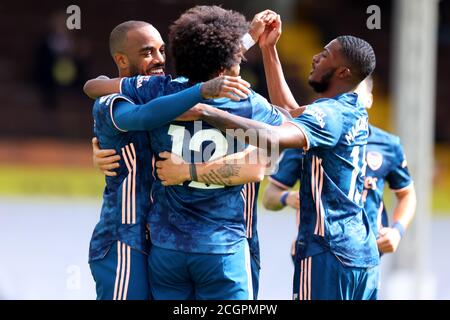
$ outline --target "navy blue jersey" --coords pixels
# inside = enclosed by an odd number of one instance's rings
[[[152,179],[151,169],[147,166],[151,162],[152,156],[148,132],[144,131],[126,132],[116,126],[113,116],[114,103],[121,100],[133,101],[119,94],[114,94],[97,99],[93,107],[94,133],[98,139],[101,149],[114,149],[121,157],[117,171],[117,175],[113,177],[106,176],[106,184],[103,194],[103,201],[100,219],[94,230],[90,245],[89,260],[96,260],[104,257],[113,243],[120,241],[137,250],[147,253],[149,244],[148,236],[146,232],[146,216],[151,207],[150,194]]]
[[[260,184],[259,182],[255,183],[249,183],[244,186],[241,191],[241,195],[243,199],[244,203],[244,224],[246,236],[248,240],[249,245],[250,253],[257,263],[259,268],[260,264],[260,253],[259,240],[257,230],[257,202]]]
[[[377,238],[380,227],[388,227],[388,218],[383,201],[383,193],[386,180],[389,186],[394,192],[399,191],[412,185],[413,181],[408,171],[406,158],[399,137],[388,133],[376,127],[369,125],[369,135],[366,156],[367,166],[363,198],[364,206],[368,216],[372,230]]]
[[[297,181],[301,179],[303,162],[304,151],[300,149],[286,149],[280,156],[273,174],[269,177],[269,181],[280,188],[286,190],[293,188]],[[299,228],[300,220],[300,211],[299,208],[296,212],[296,224]]]
[[[274,184],[281,188],[286,190],[292,188],[300,178],[302,169],[303,154],[303,150],[299,149],[286,149],[280,156],[274,173],[269,177],[269,181]]]
[[[306,153],[303,160],[303,169],[300,190],[300,223],[298,239],[298,252],[301,259],[330,250],[345,265],[357,267],[367,267],[376,265],[380,262],[375,238],[371,230],[361,199],[364,184],[365,152],[368,136],[368,117],[365,108],[358,100],[356,94],[345,93],[330,99],[319,99],[307,107],[304,113],[292,121],[304,134],[307,140]]]
[[[241,195],[242,186],[234,186],[226,187],[189,181],[177,186],[164,187],[157,178],[151,190],[154,203],[148,218],[151,234],[152,243],[163,248],[198,253],[216,253],[220,254],[236,252],[239,243],[247,237],[243,214],[244,210],[244,201]],[[188,122],[179,122],[175,121],[149,132],[154,155],[167,151],[180,155],[187,163],[204,162],[243,150],[245,146],[226,136],[219,130],[202,121]],[[142,104],[160,96],[174,93],[191,86],[185,79],[173,80],[169,77],[137,77],[124,79],[121,84],[122,92]],[[209,104],[233,114],[275,125],[281,125],[283,118],[281,113],[269,104],[267,100],[253,91],[247,99],[237,102],[224,98],[204,101]]]

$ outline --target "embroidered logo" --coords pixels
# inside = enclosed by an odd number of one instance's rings
[[[381,166],[383,162],[383,157],[381,153],[373,151],[369,151],[371,152],[368,152],[366,157],[368,166],[374,171],[378,170]]]

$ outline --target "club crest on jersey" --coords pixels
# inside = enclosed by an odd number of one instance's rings
[[[381,153],[373,151],[369,151],[371,152],[368,152],[366,158],[368,166],[374,171],[378,170],[381,166],[383,162],[383,157]]]

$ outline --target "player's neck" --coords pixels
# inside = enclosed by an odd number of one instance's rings
[[[124,77],[131,77],[136,75],[138,74],[131,74],[130,69],[128,68],[118,68],[119,77],[121,78]]]
[[[325,91],[319,94],[319,98],[332,98],[345,93],[354,91],[354,89],[352,86],[346,85],[333,85],[335,86],[330,85],[330,87]]]
[[[127,77],[131,77],[130,71],[129,73],[128,70],[119,70],[119,76],[120,78]]]

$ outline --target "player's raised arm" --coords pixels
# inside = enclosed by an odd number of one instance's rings
[[[259,38],[259,45],[261,49],[269,94],[271,102],[287,110],[292,110],[300,107],[293,96],[284,76],[280,60],[277,53],[276,44],[282,32],[282,24],[279,14],[276,18],[270,25],[268,25],[263,33]]]
[[[258,160],[258,149],[250,145],[246,150],[214,160],[203,163],[196,163],[188,164],[180,157],[169,152],[160,153],[159,155],[163,160],[156,162],[157,172],[158,176],[161,180],[163,185],[167,186],[180,184],[186,181],[195,181],[210,184],[229,186],[245,184],[251,182],[260,182],[264,178],[266,157],[261,161],[251,161]]]
[[[259,38],[264,31],[266,26],[272,23],[276,19],[277,15],[276,13],[268,9],[260,12],[255,15],[250,24],[249,31],[247,34],[245,34],[242,40],[243,44],[244,50],[247,51],[256,43],[258,42]]]
[[[116,78],[110,79],[104,76],[99,77],[94,79],[88,80],[85,84],[83,88],[84,93],[88,96],[93,99],[97,99],[99,97],[111,94],[120,92],[120,84],[121,78]]]
[[[250,135],[235,135],[238,139],[243,140],[247,143],[270,150],[276,147],[280,149],[293,148],[302,148],[307,147],[308,142],[304,132],[292,123],[286,122],[279,126],[273,126],[257,121],[237,116],[210,106],[205,104],[196,105],[200,112],[200,119],[206,122],[224,132],[231,133],[226,129],[241,129],[245,132],[250,132],[255,135],[256,139],[250,139]]]

